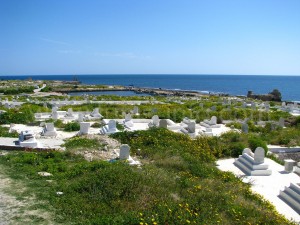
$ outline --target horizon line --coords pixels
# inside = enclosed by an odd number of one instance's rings
[[[212,73],[210,74],[198,73],[200,74],[194,73],[185,73],[187,74],[181,73],[173,73],[175,74],[169,73],[102,73],[98,74],[94,73],[88,73],[86,74],[16,74],[0,75],[0,77],[5,76],[82,76],[86,75],[90,76],[103,75],[146,75],[155,75],[153,76],[162,75],[189,75],[193,76],[209,75],[213,76],[217,75],[228,76],[272,76],[300,76],[300,74],[296,75],[286,74],[216,74]]]

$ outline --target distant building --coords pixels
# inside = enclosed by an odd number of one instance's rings
[[[267,94],[254,94],[253,91],[248,91],[247,97],[249,98],[261,100],[266,101],[276,101],[281,102],[281,93],[276,89],[273,90],[273,91]]]

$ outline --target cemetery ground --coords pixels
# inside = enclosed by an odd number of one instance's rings
[[[276,212],[274,206],[260,196],[251,192],[250,184],[245,184],[231,173],[219,171],[216,166],[216,160],[231,157],[238,157],[247,146],[253,150],[259,146],[267,150],[267,144],[288,146],[300,146],[300,119],[280,110],[278,103],[270,102],[268,110],[260,100],[255,107],[245,105],[248,100],[234,100],[230,103],[226,100],[216,96],[206,96],[201,99],[175,97],[149,96],[145,97],[93,96],[86,97],[80,96],[18,97],[10,95],[6,102],[22,101],[22,105],[7,107],[3,104],[0,109],[6,111],[0,114],[0,125],[13,123],[38,126],[40,122],[35,121],[34,113],[51,112],[50,100],[86,101],[84,103],[61,106],[59,110],[90,111],[98,107],[104,118],[119,119],[132,110],[134,106],[126,104],[100,104],[95,101],[120,101],[145,100],[149,102],[139,105],[139,114],[132,117],[149,119],[154,115],[158,115],[160,119],[171,119],[176,122],[180,122],[186,117],[193,119],[198,123],[213,116],[218,117],[218,123],[225,122],[233,130],[219,136],[209,137],[201,135],[193,139],[187,135],[162,128],[151,128],[145,131],[121,132],[110,135],[110,139],[99,138],[95,135],[86,135],[65,139],[65,151],[25,152],[3,152],[0,157],[1,173],[0,196],[10,202],[0,209],[0,214],[6,215],[11,225],[26,222],[30,224],[179,224],[294,224]],[[105,161],[110,158],[99,153],[112,153],[111,149],[121,143],[130,145],[130,154],[141,162],[142,166],[129,166],[127,162],[122,160]],[[54,122],[55,127],[65,132],[74,132],[79,130],[78,122],[64,123],[60,120],[49,119],[45,122]],[[17,133],[10,133],[6,127],[0,126],[0,137],[18,137]],[[87,160],[81,152],[93,153],[93,161]],[[280,117],[284,118],[284,128],[276,124]],[[98,130],[103,125],[100,119],[94,125]],[[243,134],[240,130],[247,123],[248,132]],[[40,171],[47,172],[49,176],[39,176]],[[266,122],[263,127],[258,124],[262,121]],[[283,163],[273,156],[268,156],[279,162]]]
[[[293,224],[277,213],[272,205],[259,196],[252,193],[248,184],[242,182],[232,174],[227,172],[222,172],[216,168],[214,160],[222,154],[221,147],[216,145],[212,139],[204,137],[193,140],[183,134],[179,134],[163,129],[154,128],[146,131],[116,133],[112,136],[121,142],[130,144],[132,154],[136,153],[141,149],[139,157],[143,163],[143,167],[133,167],[122,161],[111,162],[101,161],[87,162],[82,156],[72,153],[72,148],[64,152],[14,152],[0,157],[0,161],[5,173],[13,179],[22,182],[28,191],[22,194],[23,198],[34,196],[41,201],[37,207],[51,213],[53,222],[67,224],[184,224],[274,224]],[[53,176],[45,177],[37,175],[41,171],[48,171]],[[47,223],[48,219],[39,218],[39,223]],[[88,145],[82,141],[81,145]]]

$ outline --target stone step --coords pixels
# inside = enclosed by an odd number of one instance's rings
[[[247,154],[243,154],[243,155],[239,157],[239,160],[243,162],[245,165],[246,163],[248,167],[252,170],[266,170],[268,169],[268,165],[266,164],[255,164],[253,158]]]
[[[290,188],[300,196],[300,186],[294,183],[291,183],[290,186]]]
[[[291,186],[289,187],[285,187],[284,192],[287,194],[296,201],[300,204],[300,197],[299,193],[298,193],[291,188]]]
[[[259,169],[257,170],[252,168],[252,167],[248,165],[250,164],[244,163],[248,160],[244,160],[244,161],[239,158],[234,162],[234,166],[235,165],[247,175],[250,176],[268,176],[272,174],[272,172],[271,170],[263,169]]]
[[[251,169],[246,165],[248,164],[245,164],[238,160],[237,159],[234,163],[235,167],[236,166],[241,170],[247,175],[251,175]]]
[[[292,190],[288,187],[286,187],[284,191],[280,191],[279,196],[280,198],[290,206],[297,212],[300,213],[300,203],[295,199],[291,193],[292,193]],[[289,191],[286,190],[291,190]]]

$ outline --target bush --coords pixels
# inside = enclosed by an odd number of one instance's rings
[[[71,123],[67,123],[64,128],[64,131],[69,132],[75,131],[79,131],[80,129],[80,124],[77,122],[69,122]]]
[[[59,119],[54,122],[54,126],[58,128],[64,128],[66,126],[63,122],[63,121]]]
[[[67,150],[83,149],[87,150],[94,149],[98,149],[100,146],[100,144],[98,140],[96,139],[91,139],[80,137],[74,137],[70,139],[67,139],[64,145],[62,146],[66,147]]]
[[[12,123],[21,124],[26,124],[34,121],[35,120],[34,115],[32,112],[27,110],[23,112],[22,111],[14,110],[10,110],[4,113],[0,114],[0,123],[3,124],[8,124]]]
[[[267,154],[268,149],[266,144],[260,137],[256,136],[250,136],[248,140],[249,147],[252,151],[256,151],[254,150],[258,147],[262,147],[265,151],[265,154]]]
[[[15,131],[10,133],[8,128],[0,126],[0,137],[17,137],[19,136],[17,132]]]

